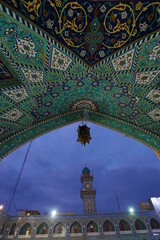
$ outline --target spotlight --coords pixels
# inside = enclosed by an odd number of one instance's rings
[[[57,213],[56,210],[53,210],[51,214],[53,216],[51,217],[55,217]]]
[[[0,210],[3,210],[3,207],[5,206],[1,205],[0,206]]]
[[[129,211],[130,213],[134,213],[134,209],[131,207],[130,206]]]

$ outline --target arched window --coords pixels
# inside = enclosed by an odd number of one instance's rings
[[[66,230],[64,224],[60,222],[60,223],[57,224],[54,228],[54,234],[65,234]]]
[[[12,225],[9,235],[14,235],[16,230],[16,223],[12,224]]]
[[[98,228],[96,223],[92,221],[88,223],[90,224],[87,225],[87,232],[98,232]]]
[[[154,229],[160,229],[160,222],[154,218],[153,217],[150,221],[151,228]]]
[[[113,225],[110,221],[106,220],[104,224],[103,225],[103,231],[106,232],[115,231],[115,229]]]
[[[48,225],[45,223],[41,223],[43,224],[40,224],[37,230],[36,234],[48,234]]]
[[[127,221],[123,220],[121,220],[119,224],[119,227],[120,231],[124,231],[131,230],[130,226]]]
[[[145,230],[146,228],[146,227],[143,221],[139,219],[138,218],[135,222],[135,226],[136,230]]]
[[[1,226],[0,224],[0,235],[4,235],[3,234],[5,228],[5,224],[4,222]]]
[[[82,233],[82,229],[80,224],[78,222],[74,222],[71,227],[70,233],[71,232],[72,233]]]
[[[19,235],[26,235],[27,236],[31,234],[31,225],[28,223],[27,223],[21,227]]]

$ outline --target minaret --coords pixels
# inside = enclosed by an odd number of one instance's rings
[[[83,213],[85,214],[89,214],[96,213],[96,200],[95,202],[96,189],[93,189],[92,183],[93,179],[93,175],[90,175],[90,170],[86,167],[85,167],[82,172],[81,178],[81,182],[83,185],[83,189],[80,191],[82,200],[83,202]]]

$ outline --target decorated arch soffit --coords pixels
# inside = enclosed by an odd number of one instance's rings
[[[81,120],[83,110],[86,120],[118,131],[143,143],[160,152],[160,40],[160,1],[91,1],[31,0],[1,0],[0,9],[0,127],[0,159],[15,149],[27,142],[56,128]]]

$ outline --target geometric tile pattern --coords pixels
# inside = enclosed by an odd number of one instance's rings
[[[27,92],[26,92],[25,88],[20,88],[18,89],[6,91],[4,91],[4,95],[5,94],[11,98],[16,102],[22,101],[23,100],[27,98],[28,96]]]
[[[52,53],[51,64],[51,68],[59,70],[63,70],[65,71],[68,67],[72,61],[70,58],[60,51],[54,47],[53,48]]]
[[[153,71],[149,72],[140,72],[136,74],[136,80],[135,80],[137,84],[146,84],[146,85],[151,83],[155,77],[159,74],[159,71]]]
[[[9,131],[9,129],[5,128],[0,126],[0,135],[1,135]]]
[[[146,97],[156,103],[159,103],[160,101],[160,90],[156,89],[158,90],[151,90],[147,96]]]
[[[7,68],[3,63],[0,58],[0,81],[6,79],[4,80],[9,79],[14,77],[12,75]]]
[[[131,69],[132,65],[133,58],[134,54],[134,50],[135,49],[131,50],[128,52],[124,54],[119,57],[118,57],[113,60],[112,59],[112,63],[114,67],[115,71],[126,70],[127,70]]]
[[[0,87],[0,159],[21,145],[52,130],[80,120],[83,116],[85,120],[115,130],[135,139],[151,147],[156,150],[160,151],[160,130],[159,126],[160,116],[159,104],[160,100],[160,58],[159,49],[160,45],[159,18],[160,3],[156,2],[139,1],[127,2],[122,0],[121,3],[114,1],[82,1],[78,1],[73,4],[69,1],[29,1],[5,0],[0,7],[0,35],[1,39],[0,50],[0,72],[1,76]]]
[[[43,71],[36,70],[32,69],[34,70],[23,68],[21,68],[22,71],[28,82],[35,83],[39,82],[43,82]]]
[[[8,120],[12,120],[15,121],[19,119],[20,116],[21,118],[22,114],[19,110],[18,111],[15,107],[14,109],[0,116],[0,118],[4,118]]]
[[[153,111],[149,112],[149,115],[156,121],[160,121],[160,109],[154,109]]]

